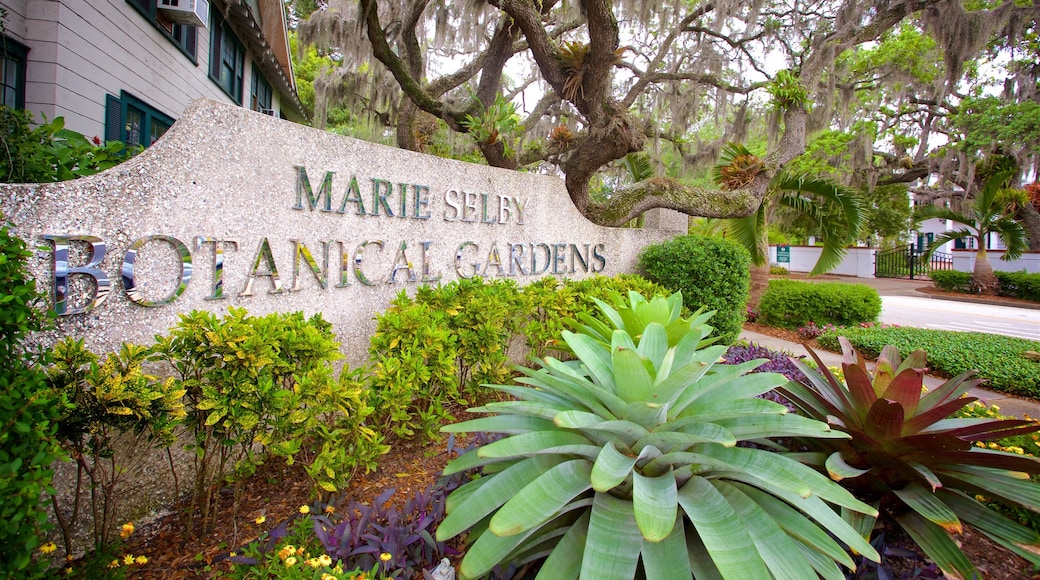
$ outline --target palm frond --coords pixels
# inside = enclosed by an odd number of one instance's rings
[[[751,255],[752,263],[757,266],[762,266],[768,262],[768,254],[763,252],[758,243],[758,239],[763,235],[766,228],[766,206],[764,202],[755,213],[742,218],[732,218],[727,220],[727,230],[732,240],[747,249]]]
[[[819,222],[823,235],[823,247],[819,258],[811,271],[812,275],[824,273],[840,265],[847,252],[847,246],[855,242],[863,221],[862,208],[859,198],[854,192],[832,181],[811,176],[798,174],[782,174],[773,180],[771,187],[775,190],[781,192],[780,203],[806,215]]]

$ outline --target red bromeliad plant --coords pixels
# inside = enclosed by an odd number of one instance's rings
[[[796,361],[809,380],[803,383],[791,381],[779,391],[810,418],[825,421],[834,429],[848,433],[852,439],[798,439],[796,457],[828,474],[863,500],[877,505],[880,516],[901,527],[948,576],[958,578],[978,577],[978,572],[950,535],[962,532],[965,523],[1036,565],[1040,565],[1040,534],[1009,520],[975,500],[976,493],[1040,513],[1040,487],[1027,475],[1040,473],[1040,459],[983,448],[972,444],[1040,430],[1040,422],[1012,419],[955,418],[950,415],[978,398],[963,395],[980,383],[969,371],[924,394],[923,380],[926,370],[926,352],[917,350],[902,361],[896,347],[885,347],[870,375],[863,357],[841,336],[845,384],[835,378],[812,349],[808,349],[822,371],[818,372]],[[861,531],[868,534],[876,520],[860,514],[850,514]]]

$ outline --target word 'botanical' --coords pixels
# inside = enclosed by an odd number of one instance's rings
[[[304,286],[303,265],[310,271],[317,286],[322,290],[350,287],[354,280],[365,286],[402,283],[432,283],[441,280],[442,272],[436,265],[447,265],[444,260],[434,261],[435,242],[421,241],[410,245],[407,240],[393,246],[384,240],[365,240],[351,247],[346,241],[323,240],[314,245],[316,252],[300,240],[291,239],[291,282],[287,289],[283,283],[270,239],[261,238],[238,297],[254,296],[254,282],[266,278],[269,282],[268,294],[301,291]],[[602,272],[606,266],[605,244],[493,242],[484,246],[467,240],[455,247],[454,270],[458,278],[556,275]],[[185,292],[194,275],[194,256],[186,243],[169,235],[148,235],[134,241],[123,256],[120,268],[122,285],[128,299],[139,306],[154,307],[170,304]],[[42,237],[53,245],[53,300],[55,312],[60,315],[82,314],[103,303],[112,289],[111,277],[102,267],[109,249],[102,238],[89,235],[48,235]],[[174,289],[165,297],[148,299],[136,279],[141,250],[152,242],[161,242],[174,249],[180,272],[174,275]],[[212,248],[211,287],[207,300],[225,299],[224,274],[228,251],[237,251],[241,245],[238,239],[198,236],[192,238],[195,253]],[[75,275],[85,276],[90,282],[88,295],[70,304],[70,278]],[[70,266],[70,251],[73,243],[85,244],[85,265]]]

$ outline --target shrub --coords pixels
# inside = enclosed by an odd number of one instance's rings
[[[413,299],[403,291],[377,319],[377,328],[370,343],[368,362],[362,380],[369,380],[378,424],[402,438],[417,436],[432,441],[436,431],[449,415],[448,409],[489,395],[480,385],[507,382],[512,375],[509,346],[520,334],[535,356],[558,352],[558,337],[565,327],[565,321],[592,310],[595,299],[635,289],[650,295],[663,295],[668,292],[659,285],[637,276],[597,277],[576,281],[559,281],[548,276],[521,289],[509,280],[471,278],[436,287],[419,287]]]
[[[509,436],[461,455],[445,468],[446,475],[486,465],[486,474],[460,487],[447,498],[447,516],[436,531],[440,541],[470,530],[459,575],[475,579],[506,563],[522,564],[545,556],[539,578],[634,578],[641,563],[646,579],[703,576],[758,578],[787,571],[789,577],[812,578],[818,570],[836,570],[837,562],[852,568],[853,562],[833,537],[877,561],[876,551],[834,512],[829,503],[874,516],[877,511],[855,499],[829,479],[783,455],[757,447],[738,447],[738,442],[800,434],[829,437],[827,425],[787,412],[784,406],[754,397],[785,381],[774,373],[746,374],[759,363],[716,365],[726,346],[709,346],[707,315],[681,319],[682,295],[648,301],[634,292],[616,309],[601,302],[602,320],[583,315],[577,333],[564,332],[563,339],[579,360],[569,364],[549,357],[518,381],[522,386],[495,386],[518,400],[489,403],[475,411],[494,415],[443,428],[449,432],[493,431]]]
[[[837,329],[821,336],[817,341],[822,348],[839,351],[838,335],[844,335],[854,347],[869,357],[876,357],[887,344],[904,351],[923,350],[927,352],[931,371],[942,376],[952,377],[976,369],[981,377],[987,380],[986,387],[998,391],[1025,397],[1040,398],[1040,364],[1025,358],[1022,354],[1028,351],[1040,351],[1040,342],[991,334],[971,332],[958,332],[902,327],[859,327]]]
[[[12,235],[5,224],[0,229],[0,523],[0,569],[13,577],[33,577],[42,572],[43,565],[32,557],[46,528],[46,509],[39,499],[50,485],[53,474],[51,464],[64,457],[55,437],[57,426],[56,419],[63,410],[64,402],[60,395],[48,389],[42,367],[48,361],[49,353],[32,349],[27,343],[32,333],[42,330],[47,326],[42,297],[36,292],[34,278],[26,271],[26,261],[31,254],[23,241]]]
[[[371,465],[372,459],[385,451],[380,435],[364,425],[363,420],[371,411],[365,392],[348,379],[334,380],[330,364],[340,356],[330,325],[317,314],[309,319],[298,313],[249,317],[244,309],[231,308],[222,320],[211,312],[194,311],[183,316],[167,336],[158,337],[153,351],[175,371],[174,382],[185,393],[186,423],[193,436],[191,447],[196,454],[195,481],[188,517],[187,533],[193,534],[193,519],[198,512],[204,529],[209,526],[221,494],[215,493],[222,481],[229,480],[235,484],[233,501],[237,504],[241,494],[240,481],[253,474],[269,453],[284,457],[290,465],[301,452],[322,466],[316,482],[324,491],[335,491],[359,465]],[[315,457],[303,449],[310,437],[318,437],[322,451]]]
[[[102,146],[95,136],[94,144],[81,134],[64,128],[64,120],[61,116],[32,128],[32,117],[26,112],[0,105],[0,143],[7,154],[0,156],[0,182],[19,183],[36,183],[62,181],[93,174],[121,163],[141,148],[127,148],[121,142],[113,141]]]
[[[852,325],[876,320],[881,310],[881,300],[876,290],[864,284],[818,283],[789,280],[771,280],[759,306],[759,319],[763,324],[793,329],[811,322],[817,324]]]
[[[62,394],[71,403],[59,420],[58,437],[76,464],[76,491],[85,476],[89,482],[89,505],[92,518],[92,532],[95,549],[102,549],[112,543],[124,481],[138,473],[149,451],[170,446],[175,440],[174,431],[185,416],[182,398],[186,391],[177,387],[172,379],[164,381],[146,373],[142,367],[149,353],[146,347],[124,343],[118,353],[110,353],[100,365],[96,356],[84,347],[83,340],[67,338],[56,345],[53,352],[53,364],[48,370],[48,380],[54,390]],[[61,509],[54,495],[55,516],[62,530],[67,555],[74,552],[71,542],[72,530],[79,525],[79,497],[73,498],[72,509]]]
[[[729,344],[737,339],[744,323],[750,287],[750,256],[744,248],[734,242],[725,239],[685,235],[666,242],[646,247],[639,256],[639,267],[649,279],[683,295],[685,305],[691,310],[703,309],[716,312],[711,322],[721,343]]]
[[[978,447],[972,443],[1040,431],[1040,422],[1014,419],[958,419],[950,415],[977,399],[964,395],[981,381],[969,379],[972,373],[964,373],[923,394],[926,354],[919,349],[903,360],[895,347],[883,347],[871,376],[863,358],[845,338],[839,338],[844,356],[843,365],[844,383],[832,376],[812,349],[808,349],[823,373],[799,365],[809,380],[785,384],[780,390],[801,412],[850,435],[850,439],[796,439],[792,449],[801,452],[798,457],[848,488],[865,501],[876,503],[886,524],[900,526],[949,577],[978,578],[980,573],[962,551],[952,534],[962,533],[965,523],[977,529],[993,541],[1040,566],[1040,534],[996,514],[974,499],[980,493],[1020,507],[1035,509],[1040,485],[1021,479],[1021,473],[1040,474],[1040,461],[1033,457]],[[846,519],[867,531],[875,528],[874,518],[846,514]]]
[[[947,291],[965,293],[972,293],[971,273],[951,270],[935,270],[928,273],[933,281],[936,288]]]
[[[377,316],[377,329],[371,339],[365,378],[370,387],[376,412],[374,420],[384,432],[391,432],[401,438],[413,437],[417,432],[425,439],[430,439],[438,426],[447,417],[446,406],[460,399],[458,370],[456,364],[458,353],[458,340],[448,328],[444,313],[423,302],[411,299],[403,291],[385,312]]]
[[[1016,272],[995,272],[999,282],[998,293],[1003,296],[1013,297],[1033,301],[1040,302],[1040,273],[1033,274],[1023,271]]]

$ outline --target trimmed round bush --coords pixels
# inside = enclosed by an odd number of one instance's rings
[[[731,240],[691,235],[684,235],[663,243],[650,246],[643,250],[639,258],[639,267],[646,277],[672,290],[682,291],[684,305],[693,311],[703,307],[710,311],[717,311],[709,322],[723,343],[729,344],[737,340],[745,320],[750,282],[750,256],[746,249]]]
[[[876,321],[881,311],[881,300],[876,290],[864,284],[824,283],[806,282],[791,280],[772,280],[760,303],[758,320],[767,325],[793,329],[812,322],[818,325],[830,324],[844,326]]]

